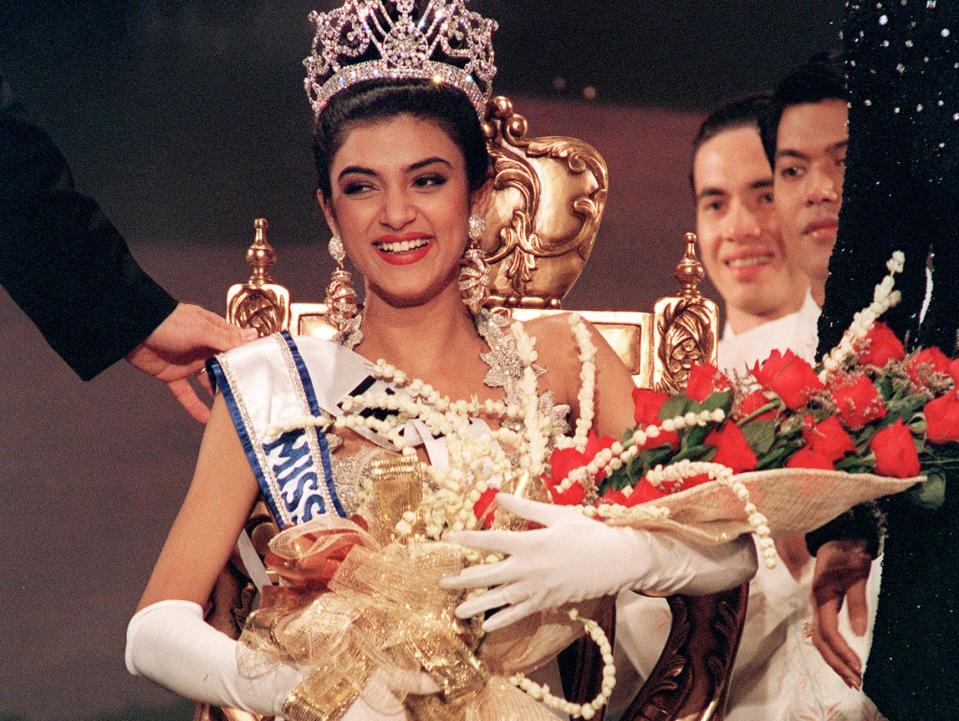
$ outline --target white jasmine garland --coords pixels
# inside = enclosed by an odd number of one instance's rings
[[[595,358],[596,354],[596,349],[591,332],[581,317],[575,314],[569,314],[569,323],[579,352],[580,368],[580,389],[578,398],[579,416],[575,423],[575,431],[572,441],[572,446],[581,453],[585,450],[588,440],[588,435],[593,425],[595,409],[594,405],[596,374]]]
[[[865,308],[854,315],[852,324],[844,333],[838,345],[822,358],[823,367],[819,374],[820,381],[825,381],[829,375],[839,371],[847,358],[856,352],[856,346],[870,331],[879,317],[901,301],[901,292],[894,289],[895,275],[902,272],[906,256],[900,251],[895,251],[885,265],[889,272],[874,289],[873,301]]]
[[[570,619],[582,623],[591,639],[599,646],[603,662],[601,689],[599,693],[592,701],[585,703],[574,703],[551,693],[548,686],[538,684],[520,673],[510,676],[508,680],[515,686],[536,700],[573,718],[591,719],[607,704],[616,683],[616,670],[612,646],[608,638],[600,626],[594,621],[580,617],[579,612],[574,608],[567,612]]]
[[[695,426],[704,426],[710,422],[720,423],[725,417],[725,412],[720,408],[681,415],[661,422],[660,424],[638,428],[626,442],[626,444],[616,443],[609,448],[600,450],[592,460],[584,467],[573,469],[566,478],[556,483],[555,492],[562,493],[572,487],[574,483],[586,484],[600,475],[614,470],[613,465],[620,467],[633,459],[648,439],[658,437],[661,431],[676,431]]]

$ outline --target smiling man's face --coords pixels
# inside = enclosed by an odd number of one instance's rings
[[[733,331],[739,333],[794,311],[801,303],[806,287],[804,277],[787,262],[774,201],[772,172],[763,149],[758,129],[753,125],[742,125],[723,130],[699,146],[693,161],[693,182],[696,201],[696,222],[703,261],[710,278],[725,302],[727,316]]]

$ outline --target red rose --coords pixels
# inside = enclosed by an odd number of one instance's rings
[[[840,384],[830,390],[836,404],[839,417],[847,427],[856,429],[874,420],[885,417],[887,411],[879,394],[872,382],[866,376],[858,376],[852,381],[847,376],[838,378]]]
[[[959,385],[959,358],[958,358],[951,361],[948,368],[948,372],[955,384]]]
[[[810,452],[824,457],[830,464],[841,459],[848,453],[856,450],[856,445],[835,416],[830,417],[811,428],[803,430],[803,437]]]
[[[628,500],[626,495],[621,491],[610,488],[600,497],[598,502],[602,504],[612,504],[625,506],[628,505]]]
[[[695,365],[691,368],[686,384],[685,395],[689,398],[701,402],[708,398],[712,393],[730,388],[731,384],[728,378],[715,367],[709,364]]]
[[[638,426],[658,425],[661,421],[659,417],[661,406],[671,397],[667,394],[647,389],[635,388],[632,392],[632,397],[634,404],[634,419]],[[661,431],[655,439],[650,439],[643,448],[652,448],[668,444],[675,448],[679,446],[678,435],[674,432]]]
[[[919,475],[920,469],[920,463],[912,434],[900,418],[895,423],[877,432],[870,443],[870,447],[876,457],[875,472],[880,475],[902,478],[908,478]]]
[[[789,458],[785,464],[787,468],[800,468],[813,469],[834,470],[833,462],[823,454],[807,447],[803,447],[798,450]]]
[[[562,493],[558,493],[555,489],[574,469],[586,466],[600,450],[611,447],[615,439],[609,437],[598,437],[590,431],[584,452],[580,452],[573,448],[554,449],[550,457],[550,475],[542,477],[549,490],[554,502],[563,505],[578,505],[584,499],[584,490],[582,484],[576,483]],[[605,478],[605,473],[599,473],[593,480],[597,483]]]
[[[553,503],[559,505],[579,505],[583,503],[585,496],[585,491],[583,485],[579,483],[575,483],[562,492],[559,492],[555,486],[550,485],[548,488]]]
[[[954,441],[959,441],[959,401],[954,393],[952,392],[928,402],[923,409],[927,423],[927,441],[936,444],[942,444]]]
[[[670,397],[668,394],[648,389],[636,388],[632,392],[632,397],[634,404],[634,419],[637,425],[645,426],[655,424],[659,422],[659,411],[662,406]]]
[[[909,360],[906,367],[908,373],[913,382],[918,385],[924,385],[931,373],[948,373],[950,368],[950,359],[937,347],[933,346],[916,352]]]
[[[765,391],[757,390],[742,398],[738,405],[738,409],[734,416],[737,421],[747,417],[760,408],[768,404],[770,400]],[[777,409],[772,409],[755,417],[753,420],[775,420],[778,414]]]
[[[482,520],[482,525],[484,529],[490,529],[495,518],[495,509],[487,514],[487,511],[499,490],[498,488],[488,488],[480,497],[480,499],[474,504],[473,511],[476,518]]]
[[[638,483],[628,497],[626,505],[631,507],[640,504],[657,500],[668,494],[666,492],[654,486],[644,477]]]
[[[864,365],[874,365],[881,368],[891,361],[902,360],[905,356],[905,350],[900,340],[886,324],[876,323],[865,337],[857,349],[860,363]]]
[[[686,490],[710,481],[709,475],[705,473],[697,474],[697,475],[685,478],[681,482],[680,490]]]
[[[725,423],[722,427],[713,429],[705,439],[703,443],[713,445],[718,449],[711,462],[722,464],[732,469],[734,473],[740,473],[751,470],[757,465],[757,459],[740,428],[734,423]]]
[[[783,354],[775,349],[761,366],[757,363],[752,370],[754,377],[766,388],[776,393],[791,410],[797,410],[805,404],[810,392],[823,389],[823,385],[809,363],[788,350]]]
[[[550,462],[551,472],[549,476],[544,476],[543,480],[549,491],[554,503],[562,505],[579,505],[583,500],[585,495],[583,486],[579,483],[575,483],[560,494],[557,490],[557,486],[566,478],[572,470],[585,466],[588,462],[584,455],[574,448],[554,449],[551,455]]]

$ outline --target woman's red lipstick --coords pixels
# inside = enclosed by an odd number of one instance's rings
[[[374,241],[373,246],[380,258],[392,265],[406,265],[418,262],[428,253],[433,244],[433,236],[420,232],[409,232],[400,234],[388,234],[381,236]]]

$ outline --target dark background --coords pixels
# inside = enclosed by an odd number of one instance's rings
[[[331,6],[298,1],[9,2],[0,0],[0,71],[71,162],[79,187],[95,197],[129,240],[140,262],[175,295],[221,310],[226,286],[246,277],[241,255],[252,236],[252,219],[266,215],[280,259],[276,274],[299,298],[319,298],[330,267],[323,246],[328,236],[311,199],[315,185],[309,152],[309,112],[302,86],[302,66],[311,38],[306,12]],[[188,482],[201,429],[179,410],[164,389],[121,363],[88,385],[77,381],[5,294],[0,296],[0,577],[4,611],[0,616],[0,716],[43,721],[110,718],[133,705],[171,707],[174,697],[126,674],[122,662],[124,628]],[[681,233],[693,228],[687,181],[690,141],[704,110],[742,93],[762,89],[813,52],[837,46],[840,0],[557,2],[485,1],[474,7],[498,19],[496,92],[510,94],[535,133],[577,135],[599,148],[609,160],[611,189],[606,217],[590,264],[566,305],[585,308],[644,308],[674,287],[670,272],[679,254]],[[585,87],[595,88],[596,99],[584,100]],[[126,717],[146,719],[146,712],[128,712]]]

